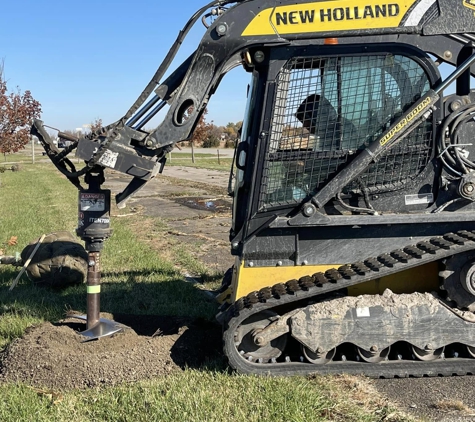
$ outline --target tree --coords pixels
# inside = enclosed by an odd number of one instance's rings
[[[201,116],[197,125],[193,133],[190,141],[194,143],[194,145],[201,145],[209,138],[211,129],[212,128],[212,124],[206,122],[207,109],[206,108]]]
[[[236,122],[238,123],[229,122],[226,126],[225,130],[226,138],[233,141],[240,136],[238,134],[242,125],[242,121]]]
[[[235,127],[235,124],[231,122],[229,122],[226,126],[225,132],[227,140],[228,139],[235,139],[237,136],[237,131]]]
[[[224,130],[226,141],[224,145],[225,148],[234,148],[236,144],[236,142],[239,137],[239,132],[242,126],[242,121],[238,121],[240,122],[232,123],[234,122],[229,122]]]
[[[220,139],[218,138],[213,134],[212,134],[203,142],[202,147],[205,148],[216,148],[220,146]]]
[[[236,146],[237,138],[235,139],[227,139],[224,144],[224,148],[234,148]]]
[[[41,116],[41,104],[33,98],[30,91],[26,90],[23,94],[18,87],[13,92],[9,92],[7,86],[7,82],[4,77],[4,64],[0,61],[0,152],[4,154],[15,152],[24,148],[29,141],[30,137],[29,131],[33,119]]]
[[[102,123],[102,119],[98,118],[97,118],[92,122],[89,124],[91,132],[97,133],[103,126]]]
[[[218,126],[214,125],[214,123],[215,122],[211,121],[209,133],[209,137],[213,137],[218,139],[220,141],[223,133],[221,128]]]

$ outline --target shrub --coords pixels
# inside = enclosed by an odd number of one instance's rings
[[[216,137],[212,135],[204,141],[202,147],[205,148],[215,148],[220,146],[220,140]]]
[[[224,148],[234,148],[236,144],[237,140],[238,139],[229,139],[225,141]]]

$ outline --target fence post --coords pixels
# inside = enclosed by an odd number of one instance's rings
[[[32,164],[35,164],[35,136],[34,138],[31,134],[30,137],[32,148]]]
[[[220,165],[220,153],[218,148],[217,152],[218,158],[218,165]]]

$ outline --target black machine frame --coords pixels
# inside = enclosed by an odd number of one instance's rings
[[[299,46],[273,48],[268,55],[266,49],[259,49],[267,58],[254,69],[259,75],[258,95],[266,97],[263,101],[258,99],[254,108],[256,116],[261,114],[261,119],[253,124],[251,139],[253,143],[241,145],[238,151],[246,150],[248,164],[254,170],[246,172],[243,195],[238,198],[239,206],[235,218],[238,222],[234,227],[242,229],[240,233],[232,233],[232,241],[241,243],[243,247],[234,249],[233,253],[240,256],[246,267],[264,267],[329,264],[340,264],[347,261],[356,261],[384,250],[403,246],[412,241],[416,241],[448,232],[475,228],[475,219],[471,214],[474,208],[473,202],[467,201],[449,207],[450,215],[433,212],[449,200],[454,192],[440,189],[438,181],[443,171],[435,156],[435,148],[425,170],[414,179],[396,192],[380,193],[372,197],[375,207],[387,204],[382,210],[392,212],[376,217],[347,213],[333,201],[325,206],[327,214],[323,220],[319,214],[305,218],[300,215],[301,203],[261,209],[260,201],[265,160],[270,141],[269,137],[276,94],[276,78],[282,67],[291,57],[311,57],[347,56],[361,54],[391,53],[405,55],[421,65],[429,77],[431,88],[442,81],[437,67],[424,51],[410,45],[397,43],[380,43],[382,44],[327,46],[315,45],[303,48]],[[399,200],[409,193],[413,193],[416,186],[421,187],[420,194],[433,193],[434,202],[413,207],[397,205]],[[438,134],[437,126],[445,116],[441,98],[437,103],[437,109],[430,118],[432,125],[432,144],[435,145]],[[457,83],[457,90],[463,93],[466,89],[466,84]],[[362,194],[356,205],[362,206]],[[430,186],[432,190],[425,192],[424,187]]]

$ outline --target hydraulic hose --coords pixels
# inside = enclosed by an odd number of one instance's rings
[[[438,144],[439,156],[446,170],[452,175],[458,177],[464,174],[468,174],[471,170],[475,170],[475,163],[463,155],[459,149],[464,145],[459,143],[460,137],[460,131],[464,126],[475,118],[475,105],[469,104],[460,108],[446,118],[442,125],[438,139]]]
[[[155,87],[166,72],[176,55],[188,33],[200,17],[208,9],[214,6],[218,6],[231,3],[236,3],[236,1],[218,1],[215,0],[202,7],[191,17],[183,28],[179,33],[177,38],[148,84],[124,116],[117,122],[104,128],[106,134],[105,139],[101,144],[88,163],[88,166],[91,168],[98,164],[99,161],[109,146],[117,137],[127,122],[150,95]],[[92,140],[97,134],[91,133]]]

